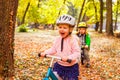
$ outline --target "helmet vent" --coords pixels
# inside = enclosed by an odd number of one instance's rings
[[[69,21],[71,21],[71,18],[69,18]]]

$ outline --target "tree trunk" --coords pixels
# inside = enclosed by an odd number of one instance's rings
[[[113,36],[113,27],[112,14],[112,0],[106,0],[106,7],[107,11],[106,18],[107,18],[106,21],[106,31],[107,35]]]
[[[11,80],[11,79],[14,75],[14,57],[13,59],[14,51],[14,34],[15,28],[16,16],[18,4],[18,0],[0,0],[0,80]]]
[[[80,21],[82,14],[82,13],[85,3],[86,0],[84,0],[81,8],[80,13],[78,19],[76,30],[77,32],[78,30],[78,25]]]
[[[38,0],[38,4],[37,7],[40,8],[40,4],[41,0]]]
[[[103,0],[99,0],[100,2],[100,31],[98,32],[102,33],[103,25],[103,4],[104,6]]]
[[[99,26],[99,22],[97,21],[95,24],[95,31],[98,31]]]
[[[28,2],[25,12],[22,19],[21,24],[24,24],[27,11],[28,11],[30,4],[30,2]]]
[[[60,8],[58,15],[59,16],[60,16],[61,10]],[[64,6],[66,1],[66,0],[64,0],[63,3]]]
[[[58,16],[60,16],[61,12],[61,8],[58,13]],[[64,6],[66,1],[66,0],[64,0],[63,3]],[[53,31],[55,28],[56,27],[54,26],[53,25]],[[54,23],[54,24],[55,25],[55,22]]]
[[[96,22],[95,27],[95,31],[98,31],[99,25],[97,13],[97,10],[94,0],[92,0],[93,2],[94,7],[95,11],[95,18]]]
[[[117,25],[118,13],[118,7],[119,1],[117,0],[117,5],[115,18],[115,22],[114,31],[117,29]]]
[[[88,17],[86,15],[87,9],[86,9],[81,20],[84,21],[86,21]]]

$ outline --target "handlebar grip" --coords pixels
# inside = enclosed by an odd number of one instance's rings
[[[67,62],[70,63],[73,61],[71,59],[67,59]]]
[[[41,57],[41,53],[38,53],[38,57]]]
[[[41,57],[41,53],[38,53],[38,57]],[[46,58],[46,54],[47,55],[46,53],[44,57]]]
[[[85,46],[81,46],[81,50],[84,50]]]

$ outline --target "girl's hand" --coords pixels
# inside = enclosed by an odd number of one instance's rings
[[[88,45],[85,45],[85,48],[88,49]]]
[[[45,57],[47,55],[44,53],[39,53],[40,55],[40,57]]]
[[[66,57],[62,57],[62,61],[67,62],[69,63],[74,62],[77,60],[75,59],[70,59]]]
[[[68,59],[67,57],[61,57],[62,61],[66,62]]]

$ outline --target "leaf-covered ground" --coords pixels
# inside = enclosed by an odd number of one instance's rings
[[[38,52],[41,52],[47,49],[52,45],[52,41],[54,41],[55,37],[55,36],[59,35],[55,32],[57,31],[50,31],[47,30],[43,31],[34,32],[24,33],[16,33],[15,36],[15,52],[14,56],[15,62],[15,80],[42,80],[42,78],[45,74],[49,65],[50,59],[42,59],[37,57]],[[90,54],[91,62],[91,68],[85,68],[85,67],[80,65],[80,73],[79,80],[120,80],[120,39],[118,39],[114,37],[110,37],[106,36],[103,34],[99,34],[93,31],[90,31],[91,39],[92,39],[91,46]]]

